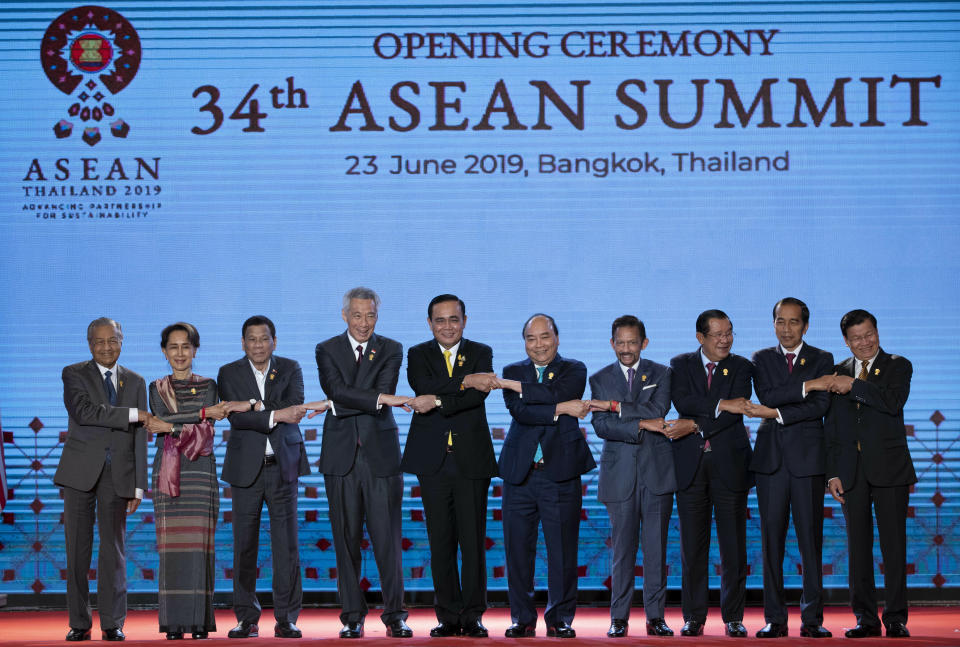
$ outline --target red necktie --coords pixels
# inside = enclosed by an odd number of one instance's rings
[[[363,352],[363,348],[361,344],[356,347],[357,354],[357,358],[356,363],[358,367],[361,361]]]
[[[792,374],[793,369],[794,365],[794,359],[796,355],[793,353],[788,353],[784,356],[786,356],[788,367],[788,373]]]
[[[713,374],[716,364],[712,362],[707,362],[706,366],[708,370],[707,379],[707,385],[708,391],[711,387],[712,383],[712,378]]]

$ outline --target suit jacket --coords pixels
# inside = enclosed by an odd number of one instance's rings
[[[804,382],[833,372],[833,354],[804,343],[800,353],[794,360],[793,372],[789,373],[786,359],[779,346],[757,351],[752,358],[754,389],[761,404],[779,410],[783,424],[774,419],[763,419],[758,428],[750,470],[756,473],[772,474],[784,463],[792,476],[800,477],[825,474],[825,452],[823,428],[823,418],[829,408],[830,394],[824,391],[811,392],[803,399],[802,392]]]
[[[598,499],[603,503],[623,501],[634,495],[637,478],[656,494],[668,494],[676,491],[676,478],[670,439],[662,434],[638,431],[638,420],[664,417],[670,408],[671,373],[669,368],[641,357],[631,392],[627,392],[627,381],[618,362],[608,365],[590,377],[591,396],[595,399],[620,401],[621,413],[597,412],[593,414],[592,423],[597,435],[604,440],[600,464]]]
[[[582,361],[563,359],[558,353],[544,371],[542,383],[537,383],[537,369],[529,358],[503,368],[503,378],[522,381],[522,396],[511,390],[503,390],[505,403],[512,417],[511,425],[501,450],[499,461],[500,474],[504,480],[514,484],[522,484],[531,468],[538,443],[542,446],[545,476],[555,482],[566,481],[594,469],[596,465],[580,427],[579,418],[561,414],[554,422],[556,403],[582,398],[586,383],[586,368]]]
[[[686,489],[693,480],[701,458],[705,439],[710,441],[714,459],[713,463],[726,486],[735,492],[749,490],[754,484],[753,474],[748,470],[752,454],[750,443],[741,415],[724,412],[714,417],[720,399],[749,398],[751,394],[751,382],[752,366],[746,358],[732,354],[717,364],[714,371],[711,388],[707,389],[706,373],[699,350],[679,355],[671,360],[672,377],[671,392],[673,403],[680,417],[692,419],[698,424],[704,435],[690,434],[672,443],[676,470],[678,489]]]
[[[377,400],[380,393],[395,394],[402,360],[402,345],[394,340],[374,334],[370,338],[361,363],[357,365],[355,352],[345,332],[316,345],[315,353],[321,386],[327,397],[333,401],[334,409],[327,412],[324,422],[320,460],[320,471],[324,474],[343,476],[351,470],[355,460],[358,444],[362,444],[373,475],[380,477],[400,474],[400,454],[398,429],[391,406],[377,407]]]
[[[93,359],[65,367],[62,372],[64,388],[64,402],[69,418],[67,436],[54,479],[55,484],[85,491],[93,489],[103,469],[107,448],[111,454],[111,471],[115,491],[119,497],[134,498],[136,488],[147,491],[146,429],[140,424],[129,424],[129,408],[147,410],[145,382],[141,376],[118,364],[115,368],[118,382],[116,407],[109,404],[99,369]]]
[[[453,360],[453,377],[448,376],[446,363],[438,343],[433,339],[409,348],[407,363],[408,382],[416,395],[433,394],[443,403],[425,414],[416,414],[412,419],[401,463],[402,471],[415,474],[428,475],[438,472],[445,457],[449,431],[453,431],[454,455],[460,475],[473,479],[491,478],[497,475],[497,467],[485,410],[486,392],[462,388],[463,377],[469,374],[492,372],[492,349],[488,346],[465,339],[461,340],[457,355]]]
[[[232,485],[246,487],[253,483],[262,468],[267,438],[278,461],[283,481],[288,482],[296,480],[298,476],[310,473],[302,436],[298,424],[277,423],[273,428],[269,427],[270,411],[304,403],[304,388],[301,368],[295,360],[272,355],[268,366],[263,399],[264,410],[237,412],[229,416],[231,427],[222,470],[222,479]],[[262,400],[249,359],[244,357],[221,367],[217,380],[221,400],[235,401]]]
[[[906,358],[886,353],[881,348],[865,381],[856,379],[848,395],[833,394],[825,426],[827,449],[827,465],[826,478],[839,477],[844,487],[849,489],[854,483],[858,460],[868,482],[881,487],[909,485],[917,481],[907,444],[904,422],[903,409],[909,395],[912,365]],[[858,362],[852,357],[836,365],[835,372],[854,377],[859,373]],[[859,440],[861,449],[856,449]]]

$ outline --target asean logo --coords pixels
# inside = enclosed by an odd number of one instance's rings
[[[106,100],[128,86],[140,67],[142,52],[139,38],[131,23],[116,11],[98,6],[81,6],[65,12],[53,21],[45,32],[41,46],[41,60],[45,74],[54,86],[74,100],[67,110],[68,119],[62,119],[53,126],[54,135],[60,140],[71,136],[77,119],[83,129],[82,140],[92,147],[102,140],[101,122],[108,119],[110,133],[116,137],[125,138],[131,129],[128,123],[116,116],[115,106]]]

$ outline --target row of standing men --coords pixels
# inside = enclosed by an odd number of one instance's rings
[[[521,328],[527,357],[494,374],[491,347],[463,338],[467,306],[455,295],[439,295],[426,308],[433,339],[408,349],[407,378],[415,396],[396,395],[403,348],[397,341],[375,334],[380,298],[362,286],[346,292],[341,313],[348,330],[316,346],[316,362],[326,399],[305,403],[301,369],[296,361],[274,355],[277,329],[266,316],[250,317],[241,328],[244,357],[221,368],[216,382],[191,373],[200,338],[194,326],[181,322],[164,328],[160,345],[174,373],[150,384],[151,413],[146,411],[146,386],[141,377],[118,364],[123,332],[113,319],[96,319],[87,330],[93,360],[69,366],[62,371],[69,428],[55,482],[64,488],[70,640],[88,640],[92,623],[86,577],[91,557],[95,516],[100,528],[98,607],[104,640],[122,640],[126,606],[124,544],[125,515],[135,511],[146,485],[146,431],[158,435],[153,481],[160,568],[159,624],[167,638],[204,638],[213,630],[213,535],[219,502],[213,450],[213,421],[229,417],[231,428],[221,477],[232,487],[234,554],[234,639],[258,636],[261,608],[256,595],[256,564],[263,503],[270,516],[275,637],[298,638],[302,591],[297,542],[297,478],[310,472],[298,422],[325,412],[320,462],[330,509],[344,638],[361,638],[368,609],[361,585],[361,544],[365,525],[380,575],[386,634],[400,638],[412,636],[404,606],[401,549],[402,471],[417,475],[426,518],[438,624],[429,635],[486,637],[486,497],[492,476],[502,477],[504,540],[511,620],[506,637],[535,636],[534,569],[538,527],[542,527],[547,553],[548,599],[543,618],[548,636],[572,639],[577,592],[577,553],[583,474],[597,467],[578,423],[589,414],[602,446],[598,495],[610,516],[612,557],[610,638],[628,636],[637,547],[643,555],[643,604],[648,635],[673,635],[664,619],[667,531],[676,495],[682,547],[682,635],[701,635],[706,620],[711,523],[715,518],[721,561],[721,613],[727,636],[745,637],[746,493],[756,484],[762,531],[765,624],[757,637],[788,636],[783,579],[784,546],[791,512],[802,560],[801,636],[829,637],[823,625],[822,544],[824,488],[843,505],[849,546],[851,603],[857,621],[848,638],[881,635],[872,559],[874,505],[885,566],[886,603],[882,620],[888,636],[906,636],[906,525],[908,487],[916,481],[902,422],[912,371],[909,361],[882,351],[874,315],[857,309],[842,317],[841,332],[853,356],[835,366],[832,355],[803,342],[810,311],[798,298],[780,299],[772,310],[778,345],[755,352],[752,361],[732,353],[733,323],[721,310],[705,310],[696,321],[697,350],[672,358],[669,368],[640,357],[649,342],[642,321],[628,314],[613,321],[610,342],[617,360],[590,377],[591,400],[583,399],[588,374],[583,362],[560,356],[558,323],[547,314],[533,314]],[[512,421],[497,461],[483,405],[490,390],[501,390]],[[402,456],[392,407],[415,411]],[[760,419],[753,449],[742,419]],[[679,417],[665,420],[672,402]]]

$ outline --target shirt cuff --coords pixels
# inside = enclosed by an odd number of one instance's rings
[[[801,386],[801,390],[802,398],[806,398],[807,396],[807,391],[805,385],[805,381]]]
[[[330,410],[332,414],[336,417],[337,415],[336,408],[335,410],[335,405],[331,399],[330,404]]]
[[[268,427],[272,429],[275,425],[274,418],[274,411],[271,411],[269,415],[268,426]]]
[[[138,423],[139,419],[139,410],[136,408],[129,408],[128,413],[128,422],[132,424]]]
[[[380,401],[380,397],[384,394],[378,394],[377,399],[376,408],[377,412],[381,410],[383,405]]]
[[[782,418],[782,414],[777,407],[775,410],[777,414],[776,420],[779,424],[783,425],[784,423]]]
[[[714,414],[714,418],[718,418],[720,413],[720,405],[718,400],[718,403],[715,409]]]
[[[144,499],[143,498],[144,493],[143,489],[139,488],[135,488],[134,498],[140,500]]]

